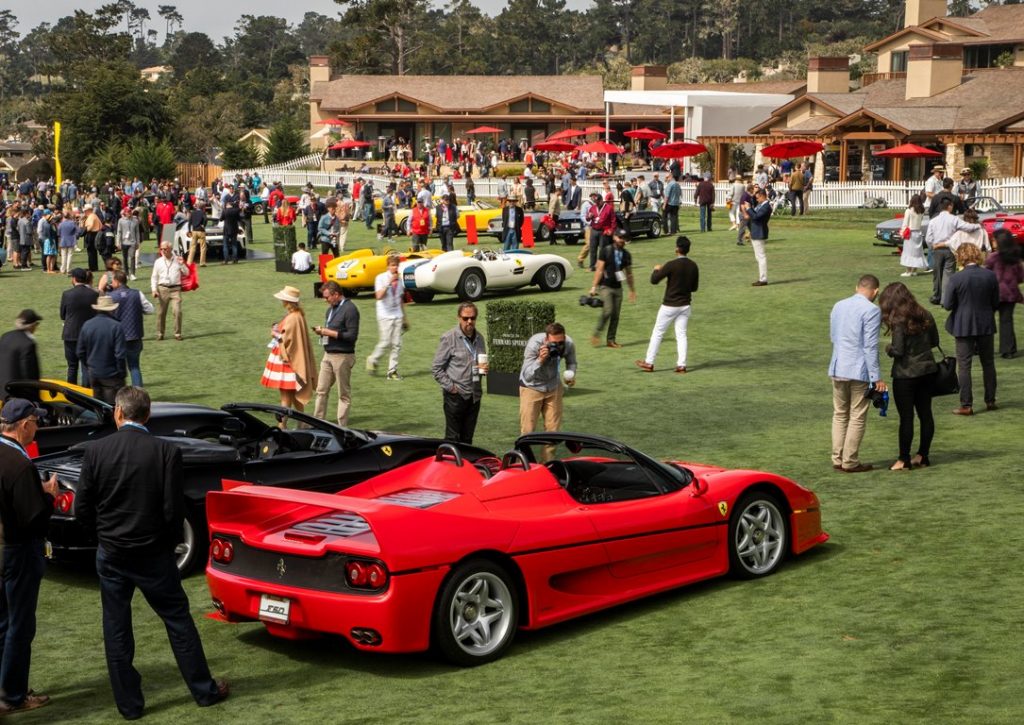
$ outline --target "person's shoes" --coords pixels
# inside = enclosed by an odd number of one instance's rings
[[[581,260],[577,262],[578,268],[582,269],[584,268],[584,264]]]
[[[204,263],[203,263],[198,266],[202,267],[204,267],[208,266]]]
[[[396,370],[392,370],[387,373],[386,378],[388,380],[392,380],[399,381],[403,379]]]
[[[935,305],[941,304],[940,303],[940,299],[934,297],[930,297],[932,298],[929,298],[929,303]]]
[[[368,374],[372,376],[376,375],[377,369],[377,365],[367,360],[365,367]]]
[[[744,246],[744,243],[741,241],[737,241],[736,244],[738,246]]]
[[[217,689],[216,695],[209,702],[201,703],[199,707],[208,707],[219,703],[227,699],[230,693],[230,686],[226,681],[222,680],[215,681]]]
[[[162,341],[164,339],[164,335],[162,333],[158,333],[156,337],[157,342],[158,341]]]
[[[911,458],[911,465],[914,467],[930,467],[930,462],[927,456],[924,456],[920,454],[917,454]]]
[[[622,345],[614,341],[608,341],[607,343],[607,347],[612,348],[620,348],[623,346]]]
[[[760,280],[755,282],[750,286],[756,287],[760,287],[767,286],[769,282]]]
[[[129,276],[130,281],[136,281],[137,279],[136,274],[135,276],[134,274]]]
[[[851,468],[841,468],[842,472],[847,473],[856,473],[865,472],[873,470],[873,465],[869,464],[860,464],[855,467]]]
[[[643,371],[649,373],[654,371],[654,365],[648,363],[644,360],[639,360],[635,360],[635,365]]]
[[[998,410],[998,406],[996,402],[994,401],[992,402],[987,402],[986,405],[986,410],[991,411],[993,411]]]
[[[684,366],[677,366],[675,369],[675,373],[680,374],[686,374],[688,369]]]
[[[962,406],[952,410],[953,415],[969,416],[973,415],[973,408],[970,406]]]
[[[595,347],[599,347],[601,344],[600,338],[596,336],[592,336],[590,341],[592,346]]]
[[[19,705],[13,705],[0,700],[0,715],[6,715],[36,709],[49,704],[50,700],[49,696],[31,691]]]
[[[910,277],[915,276],[914,273],[910,272],[905,272],[900,274],[901,277]],[[899,469],[892,469],[895,470],[901,470]]]
[[[842,471],[843,470],[842,465],[838,464],[833,464],[832,466],[834,470],[838,471]]]
[[[225,265],[229,264],[228,263],[228,261],[224,261],[220,264]]]
[[[176,334],[175,333],[174,338],[176,341],[182,341],[182,339],[183,339],[181,334]]]
[[[890,471],[900,471],[905,470],[907,471],[912,470],[912,465],[908,465],[902,460],[898,460],[890,466]]]

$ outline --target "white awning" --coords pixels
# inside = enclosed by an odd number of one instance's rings
[[[609,90],[604,92],[604,102],[669,107],[747,108],[776,108],[793,100],[795,96],[791,94],[734,92],[699,90],[633,91],[621,91]]]

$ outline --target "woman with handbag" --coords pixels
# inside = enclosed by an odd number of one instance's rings
[[[899,276],[904,277],[916,276],[920,270],[927,270],[928,266],[923,254],[923,236],[921,232],[921,225],[924,213],[924,206],[920,195],[916,194],[911,197],[904,215],[901,230],[901,236],[904,241],[900,260],[900,264],[907,270]]]
[[[894,401],[900,418],[899,433],[899,457],[889,470],[909,470],[915,466],[928,467],[930,447],[934,434],[934,420],[932,412],[932,390],[937,367],[931,348],[939,346],[939,336],[933,315],[919,304],[905,284],[898,282],[887,285],[879,297],[879,303],[886,334],[891,334],[892,340],[885,351],[893,360],[891,376]],[[920,420],[920,442],[917,453],[911,458],[910,450],[914,434],[914,411]]]

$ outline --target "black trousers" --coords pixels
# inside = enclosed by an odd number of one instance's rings
[[[802,216],[805,212],[804,189],[789,190],[791,205],[791,216],[795,216],[797,212],[797,203],[799,202],[800,211],[799,212]]]
[[[442,250],[446,252],[454,250],[454,228],[450,226],[446,227],[439,227],[438,232]]]
[[[93,378],[91,382],[94,397],[110,404],[114,405],[117,392],[125,385],[124,378]]]
[[[949,280],[955,272],[955,259],[953,253],[947,248],[934,248],[933,253],[932,267],[933,269],[933,293],[930,301],[935,304],[940,304],[944,290],[948,284]]]
[[[663,226],[667,235],[677,234],[679,230],[679,221],[678,216],[680,207],[666,204],[663,214]]]
[[[92,271],[99,271],[99,258],[97,246],[98,240],[102,240],[103,231],[100,232],[86,232],[84,236],[88,262],[88,268]]]
[[[20,705],[28,695],[31,647],[36,631],[36,610],[40,586],[44,573],[44,542],[40,539],[25,543],[4,545],[2,551],[2,578],[3,590],[0,594],[0,686],[3,692],[3,700],[9,704]]]
[[[920,421],[920,442],[917,453],[923,457],[928,457],[935,430],[934,419],[932,411],[932,389],[934,374],[914,378],[893,378],[893,397],[900,418],[898,439],[899,445],[899,459],[909,466],[911,459],[910,451],[914,434],[914,420],[915,412]]]
[[[64,350],[67,367],[66,379],[68,383],[77,384],[79,367],[81,364],[82,376],[81,386],[85,387],[89,387],[89,378],[87,369],[84,364],[79,358],[77,352],[77,340],[64,340]]]
[[[480,408],[480,401],[464,397],[458,394],[445,391],[443,404],[445,419],[445,439],[454,442],[470,444],[472,443]]]
[[[1017,352],[1017,342],[1015,333],[1013,320],[1014,310],[1016,303],[1010,302],[1000,302],[999,309],[999,351],[1001,355],[1015,355]]]
[[[971,373],[973,356],[977,354],[981,363],[983,373],[984,399],[985,403],[994,403],[996,399],[996,372],[994,360],[994,335],[956,337],[956,353],[958,373],[958,379],[960,387],[960,401],[962,406],[973,407],[973,394]]]
[[[201,641],[190,612],[188,599],[182,587],[172,550],[165,548],[155,553],[151,550],[135,555],[125,555],[114,552],[101,545],[97,550],[96,563],[100,584],[104,641],[108,670],[118,711],[127,719],[142,715],[144,704],[140,675],[133,665],[135,650],[131,604],[135,589],[140,590],[151,608],[163,620],[171,647],[181,673],[195,701],[202,706],[215,704],[218,700],[217,686],[210,673]]]

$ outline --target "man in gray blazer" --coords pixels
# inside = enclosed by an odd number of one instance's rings
[[[987,410],[996,410],[996,373],[994,359],[995,310],[999,307],[998,282],[995,273],[980,265],[984,255],[975,245],[962,245],[956,252],[957,263],[964,268],[951,277],[942,298],[942,306],[951,312],[945,326],[946,330],[956,338],[956,352],[960,390],[960,407],[951,411],[957,415],[973,416],[973,396],[971,374],[972,359],[976,351],[982,365],[985,401]]]

